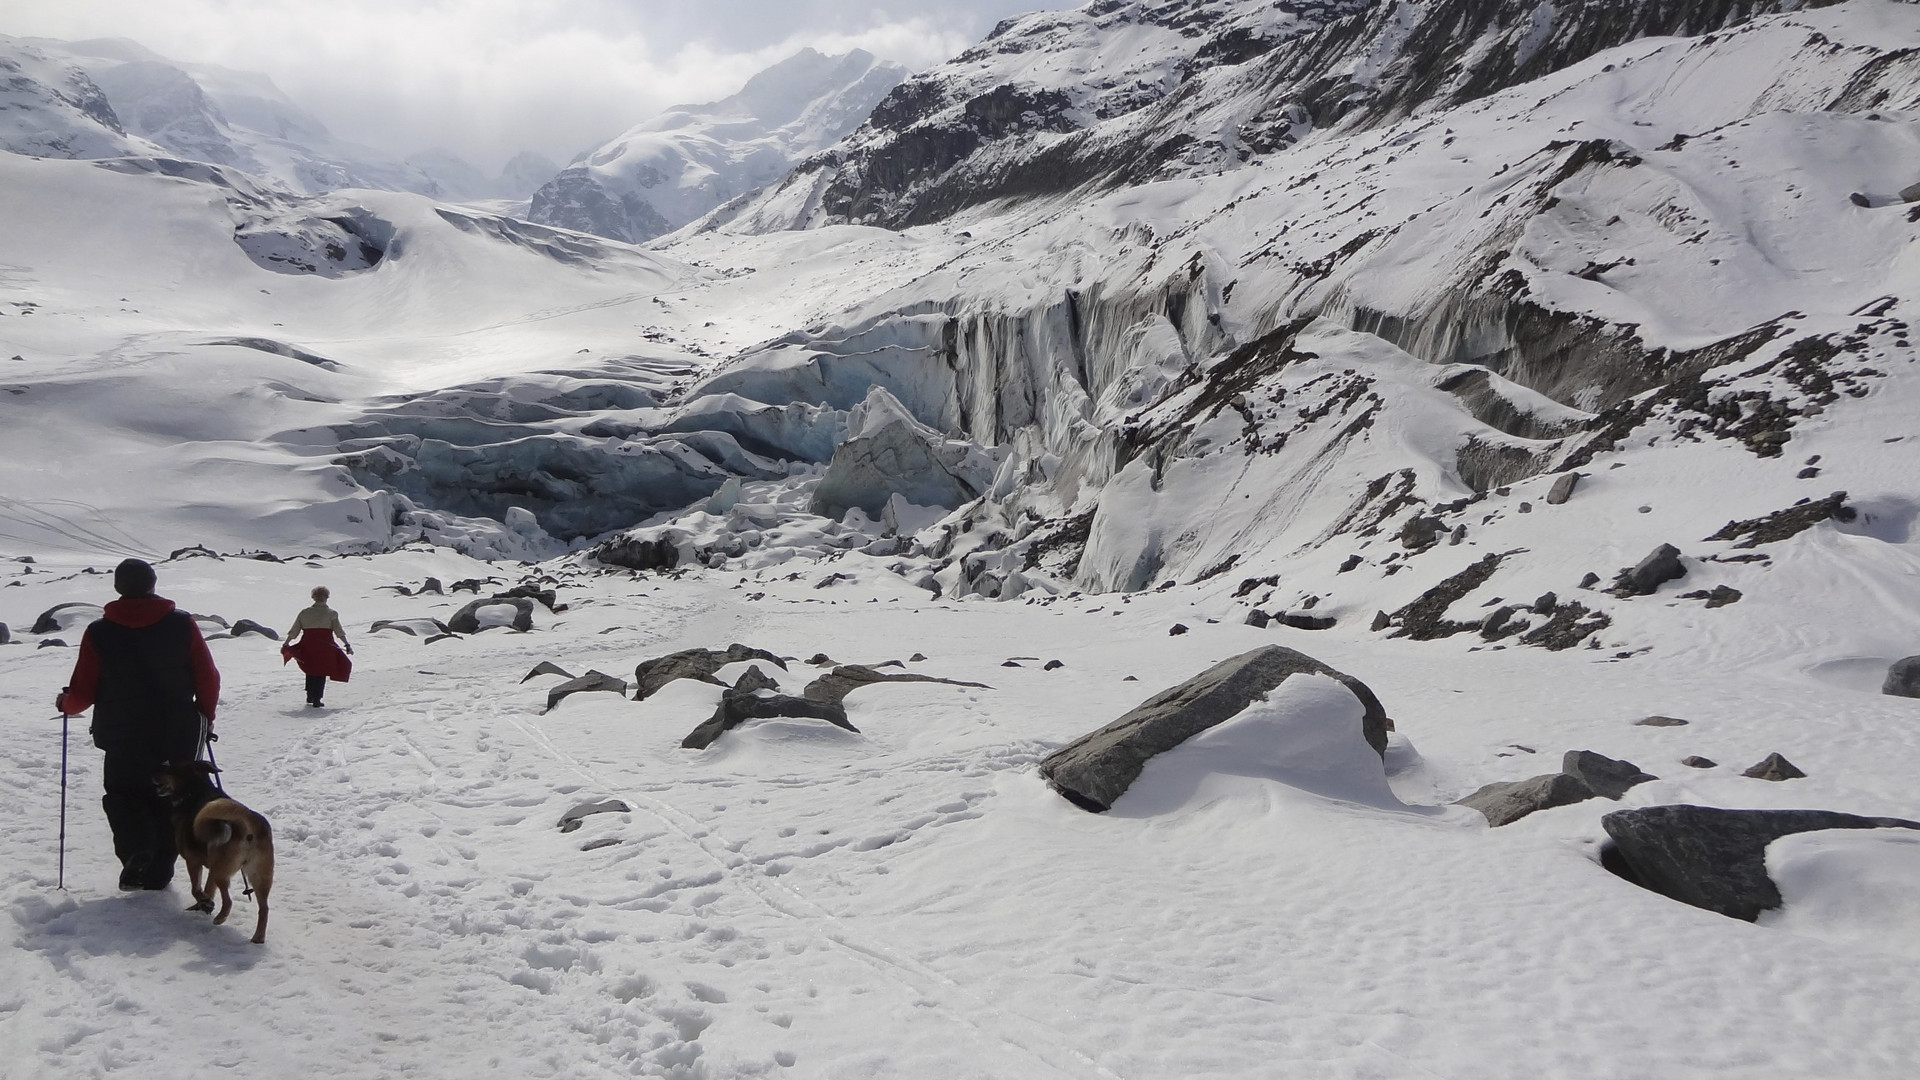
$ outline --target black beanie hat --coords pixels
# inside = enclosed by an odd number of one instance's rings
[[[114,572],[114,589],[122,597],[144,597],[152,594],[157,580],[156,572],[151,565],[141,559],[129,558],[119,563]]]

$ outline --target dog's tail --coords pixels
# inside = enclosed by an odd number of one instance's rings
[[[223,819],[197,821],[194,832],[196,839],[209,847],[227,844],[232,838],[233,832],[231,823]]]
[[[237,838],[244,841],[253,839],[253,829],[246,810],[228,800],[219,800],[206,806],[195,819],[193,830],[195,838],[209,848],[232,842]]]

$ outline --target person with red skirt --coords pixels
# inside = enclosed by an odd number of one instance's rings
[[[314,603],[298,614],[281,650],[283,661],[296,660],[304,674],[308,708],[321,708],[324,688],[329,679],[343,683],[349,680],[352,663],[349,656],[354,650],[347,641],[338,616],[327,604],[331,592],[324,586],[317,586],[310,592]]]

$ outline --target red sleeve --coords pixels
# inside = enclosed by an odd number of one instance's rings
[[[87,709],[95,702],[98,688],[99,664],[90,629],[83,636],[78,657],[67,686],[57,700],[57,706],[64,714],[77,714]]]
[[[220,677],[209,650],[197,625],[189,619],[189,657],[195,685],[197,707],[210,723],[214,720],[219,699]]]

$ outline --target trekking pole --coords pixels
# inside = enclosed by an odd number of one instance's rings
[[[68,714],[63,711],[60,718],[62,725],[62,752],[57,884],[57,888],[64,891],[64,853],[66,833],[66,812],[68,777],[68,763],[69,721]]]

